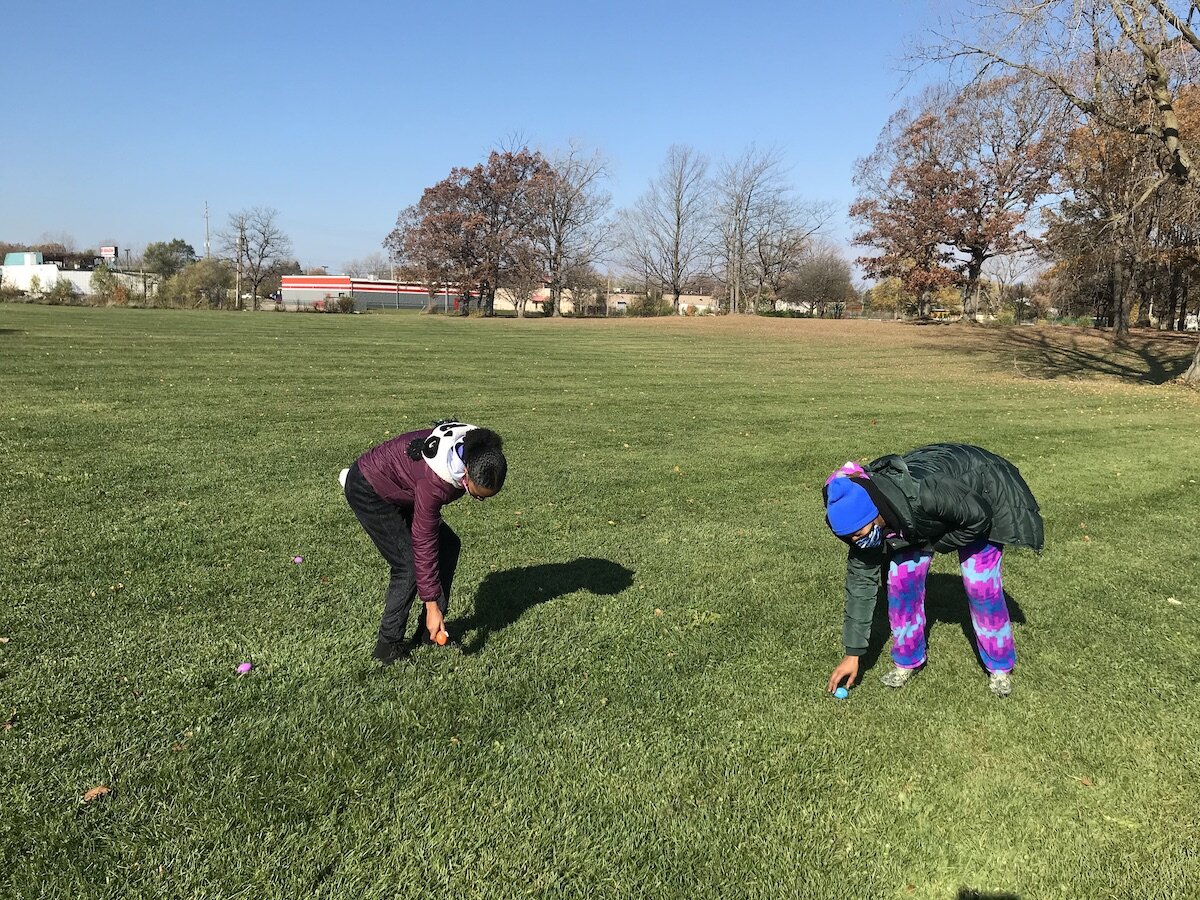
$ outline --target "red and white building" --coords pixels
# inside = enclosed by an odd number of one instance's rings
[[[355,278],[345,275],[284,275],[281,279],[281,299],[284,307],[307,308],[319,308],[324,304],[346,296],[352,298],[357,308],[384,308],[417,309],[425,308],[432,300],[427,288],[424,284]],[[434,295],[433,301],[449,309],[455,308],[458,298],[453,288]]]

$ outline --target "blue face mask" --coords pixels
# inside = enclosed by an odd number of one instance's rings
[[[883,534],[882,527],[876,522],[867,534],[853,542],[856,547],[864,550],[877,548],[883,543]]]

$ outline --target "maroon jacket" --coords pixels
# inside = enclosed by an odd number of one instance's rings
[[[439,533],[442,506],[459,499],[466,491],[460,486],[454,486],[441,479],[423,459],[412,460],[407,454],[408,446],[413,439],[423,440],[431,434],[432,429],[422,429],[393,438],[368,451],[358,459],[359,469],[369,484],[381,498],[398,506],[411,515],[411,530],[418,594],[422,601],[435,600],[441,596],[439,564]]]

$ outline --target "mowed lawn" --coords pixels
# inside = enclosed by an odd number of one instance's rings
[[[511,321],[392,315],[231,314],[0,306],[0,897],[376,898],[639,897],[721,898],[1190,897],[1200,892],[1200,559],[1200,393],[1168,382],[1189,362],[1196,337],[1136,337],[1123,349],[1084,331],[789,320]],[[1044,508],[1048,549],[1005,555],[1019,658],[1013,697],[993,699],[972,649],[956,559],[937,557],[929,582],[930,666],[902,692],[887,691],[884,604],[879,604],[875,642],[884,652],[845,702],[823,692],[840,652],[844,551],[824,525],[820,485],[836,464],[945,440],[979,443],[1016,461]],[[509,484],[495,500],[449,506],[445,517],[465,540],[449,620],[464,652],[433,649],[386,671],[370,661],[387,568],[342,500],[335,474],[371,445],[446,416],[492,426],[506,438]]]

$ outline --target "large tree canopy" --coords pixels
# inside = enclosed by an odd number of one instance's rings
[[[498,287],[523,286],[542,275],[537,249],[539,201],[545,194],[553,171],[541,153],[523,149],[491,152],[486,163],[453,169],[447,178],[425,190],[419,203],[400,212],[396,226],[384,243],[399,261],[422,272],[432,294],[442,285],[452,285],[463,292],[477,292],[479,306],[489,315],[493,314],[495,293]],[[461,304],[465,315],[468,303]]]
[[[1051,102],[1026,79],[1010,77],[970,86],[954,94],[944,87],[928,90],[917,106],[900,110],[883,130],[874,154],[858,163],[855,182],[861,192],[850,213],[866,227],[854,237],[856,243],[879,251],[858,260],[871,277],[899,277],[905,290],[923,300],[920,310],[927,312],[927,299],[942,286],[964,283],[968,314],[974,316],[981,272],[989,259],[1029,249],[1034,243],[1025,229],[1032,208],[1051,188],[1056,173],[1062,119],[1061,106]]]

